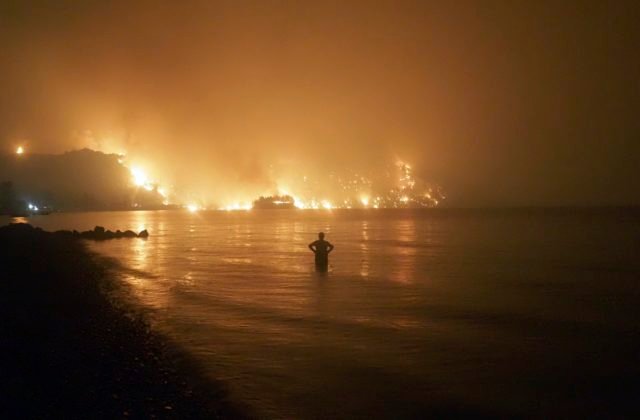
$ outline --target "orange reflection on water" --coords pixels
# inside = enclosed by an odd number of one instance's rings
[[[361,229],[362,239],[360,245],[361,254],[360,275],[363,277],[369,277],[370,261],[370,253],[368,241],[369,241],[369,237],[368,230],[369,226],[367,221],[363,221],[361,224]]]
[[[123,278],[129,286],[131,286],[134,297],[140,301],[143,305],[158,309],[168,308],[170,299],[165,286],[161,284],[161,279],[155,277],[142,275],[143,274],[127,274]]]
[[[394,259],[394,266],[391,272],[391,280],[402,283],[410,283],[414,282],[417,249],[416,246],[416,227],[414,219],[405,219],[394,223],[395,236],[398,240],[399,244],[393,249],[397,256]]]
[[[150,236],[146,239],[138,238],[125,242],[129,247],[130,265],[135,271],[128,273],[125,278],[128,284],[132,286],[135,297],[141,300],[145,304],[157,309],[167,307],[170,302],[170,296],[167,292],[165,283],[167,276],[164,266],[159,262],[165,247],[162,243],[160,237],[164,229],[164,224],[158,221],[158,214],[154,212],[142,211],[131,212],[131,219],[128,224],[138,232],[145,229],[149,231]]]

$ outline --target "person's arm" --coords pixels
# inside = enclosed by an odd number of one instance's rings
[[[311,251],[315,253],[316,253],[316,249],[312,246],[314,246],[314,243],[310,243],[308,246]]]
[[[334,248],[333,244],[329,243],[328,245],[328,249],[327,253],[333,252],[332,251]]]

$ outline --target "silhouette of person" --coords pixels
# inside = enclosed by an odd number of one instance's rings
[[[317,271],[327,271],[328,267],[328,255],[335,247],[329,242],[324,240],[325,233],[321,232],[317,235],[319,239],[313,242],[308,245],[309,249],[314,252],[315,256],[315,265]]]

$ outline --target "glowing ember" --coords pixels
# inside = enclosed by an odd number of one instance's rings
[[[428,183],[414,176],[412,165],[402,161],[398,161],[385,167],[375,171],[363,173],[346,168],[328,172],[327,176],[317,180],[305,174],[298,177],[291,177],[290,171],[284,172],[282,178],[276,175],[278,187],[278,195],[285,195],[293,198],[293,207],[300,209],[339,209],[362,208],[424,208],[435,207],[445,198],[441,190],[437,185]],[[322,195],[318,198],[320,188]]]
[[[118,163],[128,170],[131,176],[131,182],[133,186],[143,189],[142,199],[148,203],[152,201],[154,206],[160,204],[167,206],[171,204],[169,198],[169,193],[167,189],[159,185],[158,183],[151,179],[145,170],[138,166],[129,166],[127,162],[126,156],[124,153],[120,153],[118,157]],[[149,195],[143,191],[153,193]],[[137,192],[136,197],[141,197]],[[152,197],[157,193],[157,198]],[[138,204],[134,204],[134,207],[138,207]]]
[[[330,202],[327,200],[322,200],[321,204],[323,209],[333,209],[334,207],[331,202]]]
[[[138,167],[131,167],[130,170],[131,174],[133,178],[133,183],[137,186],[144,186],[149,183],[148,178],[148,177],[144,170]]]
[[[277,193],[270,192],[248,202],[246,196],[243,201],[227,203],[217,209],[227,211],[235,211],[257,209],[318,209],[331,210],[335,209],[396,208],[426,208],[438,206],[445,198],[439,186],[425,182],[413,175],[413,166],[403,161],[397,161],[374,171],[368,172],[355,171],[347,167],[327,172],[327,176],[318,179],[303,173],[296,174],[285,168],[281,174],[277,167],[273,174]],[[120,154],[118,162],[130,172],[133,185],[139,188],[136,197],[146,198],[147,202],[154,199],[152,194],[157,194],[157,203],[170,206],[169,191],[154,181],[142,167],[129,164],[124,154]],[[183,206],[191,212],[202,210],[202,206],[187,202]],[[177,194],[172,190],[171,195]],[[219,202],[226,203],[224,199]]]

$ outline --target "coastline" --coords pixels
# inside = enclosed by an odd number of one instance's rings
[[[0,414],[1,418],[123,418],[244,418],[246,410],[230,401],[224,385],[206,377],[193,359],[170,340],[153,331],[140,313],[112,301],[108,291],[119,287],[108,266],[91,253],[80,240],[60,234],[50,233],[26,224],[16,224],[0,227],[2,277],[0,281],[1,351],[2,376]]]

